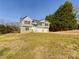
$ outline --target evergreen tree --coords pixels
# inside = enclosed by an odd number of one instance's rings
[[[73,10],[73,6],[71,2],[66,1],[63,5],[61,5],[57,11],[55,13],[48,16],[46,16],[46,20],[48,20],[49,21],[51,25],[50,26],[50,30],[53,31],[66,30],[68,30],[77,29],[78,25],[77,27],[76,15]]]

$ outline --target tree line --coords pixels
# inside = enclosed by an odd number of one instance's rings
[[[19,32],[20,31],[19,27],[12,25],[6,25],[0,24],[0,34],[4,34],[11,33]]]
[[[57,31],[70,30],[74,30],[79,28],[79,26],[76,19],[76,13],[74,12],[73,5],[71,2],[67,1],[62,5],[60,6],[54,14],[51,14],[45,17],[47,18],[44,18],[50,22],[50,29],[48,30],[53,31]]]

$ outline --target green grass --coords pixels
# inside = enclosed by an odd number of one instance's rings
[[[0,36],[1,40],[0,40],[0,45],[1,45],[0,47],[6,47],[10,49],[0,48],[1,53],[0,51],[0,54],[1,58],[4,59],[79,59],[79,35],[64,34],[50,33],[26,33],[18,34],[20,33],[16,33],[14,34],[10,34],[2,35]],[[2,40],[5,40],[3,41],[5,42],[1,41]],[[6,53],[6,54],[4,53],[5,51]]]
[[[0,56],[2,56],[6,53],[4,52],[7,52],[11,49],[7,47],[3,47],[1,48],[0,49]]]

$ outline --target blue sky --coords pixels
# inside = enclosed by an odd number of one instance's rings
[[[0,21],[3,21],[4,20],[8,22],[12,22],[19,21],[19,18],[23,16],[29,16],[33,18],[34,19],[39,19],[37,20],[44,18],[45,16],[55,12],[58,8],[58,7],[64,3],[64,0],[0,0]],[[73,6],[78,6],[79,2],[79,0],[72,0],[72,3],[75,5]]]

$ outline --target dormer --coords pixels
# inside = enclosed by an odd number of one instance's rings
[[[49,22],[45,20],[41,20],[40,22],[41,26],[48,27],[49,27],[50,23]]]
[[[23,26],[32,26],[32,19],[29,17],[26,16],[22,17],[20,21],[22,27]]]

